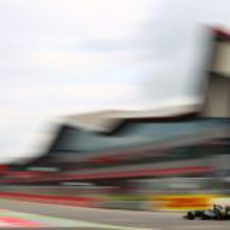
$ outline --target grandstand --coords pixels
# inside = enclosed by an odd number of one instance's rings
[[[229,35],[216,29],[213,33],[212,49],[205,88],[204,104],[193,104],[147,111],[105,111],[71,116],[66,118],[59,128],[46,151],[40,156],[22,164],[13,164],[9,173],[1,180],[5,183],[10,184],[39,185],[60,185],[64,183],[83,182],[101,186],[106,185],[114,186],[127,184],[131,181],[149,180],[168,177],[207,177],[207,175],[215,177],[221,176],[230,177],[230,159],[229,155],[230,143],[230,58]]]

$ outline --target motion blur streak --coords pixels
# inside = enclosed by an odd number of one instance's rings
[[[11,0],[1,0],[0,5],[0,27],[2,34],[0,41],[0,69],[1,73],[0,96],[0,143],[1,147],[0,166],[0,228],[6,229],[12,227],[32,228],[117,229],[129,230],[146,229],[158,230],[229,229],[229,222],[187,221],[181,217],[189,210],[201,210],[201,212],[188,212],[188,217],[201,216],[216,203],[224,207],[225,214],[214,217],[227,219],[230,206],[230,46],[229,16],[230,0],[213,0],[211,5],[209,0],[75,0],[62,1],[52,0],[17,1]]]

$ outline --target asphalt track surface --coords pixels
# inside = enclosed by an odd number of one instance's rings
[[[0,214],[0,229],[8,229],[1,224],[1,218],[12,217],[18,217],[26,219],[33,220],[38,223],[42,221],[47,224],[44,228],[36,228],[39,229],[47,229],[51,228],[56,229],[68,229],[97,230],[101,229],[116,230],[146,230],[189,230],[203,229],[214,230],[230,230],[230,221],[199,220],[188,221],[182,218],[183,213],[148,212],[138,211],[123,211],[119,210],[97,209],[89,208],[71,207],[63,205],[45,204],[5,199],[0,199]]]

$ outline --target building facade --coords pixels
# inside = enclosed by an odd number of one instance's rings
[[[226,191],[230,188],[228,180],[230,173],[230,75],[229,34],[214,30],[211,61],[207,71],[207,83],[205,87],[205,99],[202,106],[194,105],[175,107],[160,111],[108,111],[68,117],[61,125],[49,147],[43,155],[22,165],[12,165],[12,171],[1,180],[5,183],[12,184],[47,185],[45,184],[62,185],[68,183],[89,183],[99,186],[109,186],[121,188],[123,192],[130,188],[138,190],[145,188],[154,191],[161,187],[165,192],[169,190],[169,185],[175,190],[174,184],[178,185],[181,180],[185,177],[191,181],[187,188],[191,191],[193,185],[209,191],[218,188]],[[200,183],[197,179],[195,184],[193,178],[209,178],[206,183]]]

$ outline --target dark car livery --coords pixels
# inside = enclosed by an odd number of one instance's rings
[[[184,217],[187,219],[192,220],[197,218],[202,219],[207,219],[220,220],[229,219],[230,221],[230,206],[223,207],[219,205],[214,205],[212,209],[206,210],[202,210],[188,211],[187,213]]]

